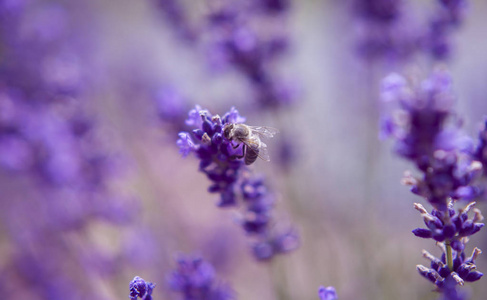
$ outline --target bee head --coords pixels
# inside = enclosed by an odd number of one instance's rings
[[[234,124],[227,124],[224,126],[224,130],[223,134],[226,139],[231,140],[231,134],[233,127],[234,129]]]

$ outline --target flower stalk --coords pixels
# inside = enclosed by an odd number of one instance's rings
[[[446,258],[448,269],[451,271],[453,271],[453,258],[452,249],[450,243],[450,241],[446,241],[448,242],[445,242],[446,254]]]

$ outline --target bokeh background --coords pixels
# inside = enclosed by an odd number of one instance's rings
[[[415,169],[393,153],[392,141],[380,141],[378,125],[381,112],[380,81],[391,72],[427,75],[435,65],[425,54],[374,60],[361,54],[356,46],[365,28],[353,10],[354,1],[324,0],[294,0],[285,12],[258,18],[254,25],[257,34],[284,36],[286,50],[266,66],[285,84],[282,92],[292,100],[273,106],[259,106],[255,99],[254,88],[240,71],[221,62],[211,47],[213,37],[204,18],[225,1],[88,0],[84,1],[0,0],[1,23],[0,70],[0,116],[2,124],[0,183],[0,294],[7,299],[127,299],[129,282],[136,274],[157,284],[153,299],[180,299],[166,286],[166,276],[175,266],[174,258],[180,253],[201,255],[214,265],[220,279],[232,285],[239,299],[316,299],[319,285],[335,286],[341,299],[437,299],[433,286],[418,274],[414,266],[427,263],[420,254],[423,248],[439,256],[440,250],[429,240],[416,239],[410,230],[423,225],[420,215],[413,209],[413,203],[422,201],[400,183],[404,171]],[[255,173],[263,173],[277,196],[276,211],[282,223],[292,224],[301,237],[300,249],[266,262],[256,262],[249,250],[249,241],[237,223],[238,210],[217,208],[217,195],[208,193],[209,180],[198,170],[198,160],[191,156],[182,158],[176,145],[178,131],[185,128],[184,117],[196,103],[221,116],[234,105],[250,124],[276,127],[282,132],[268,143],[272,162],[258,161],[251,167]],[[464,120],[464,131],[475,138],[487,111],[486,1],[470,1],[462,25],[451,32],[452,57],[442,62],[452,73],[457,100],[455,109]],[[410,20],[399,25],[403,31],[421,32],[435,11],[436,1],[406,1]],[[483,280],[464,286],[473,299],[482,299],[487,290]],[[467,244],[467,254],[475,246],[486,248],[486,236],[483,230]],[[480,271],[487,270],[487,262],[482,256],[477,264]],[[7,139],[7,132],[20,135],[20,141]],[[168,3],[177,3],[182,10],[174,10]],[[486,209],[485,203],[478,203],[479,209]]]

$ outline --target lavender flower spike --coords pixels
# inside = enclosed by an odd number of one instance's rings
[[[334,287],[332,286],[326,287],[321,286],[318,293],[320,298],[320,300],[337,300],[338,298],[338,296]]]
[[[456,200],[470,200],[479,195],[479,189],[472,184],[482,171],[482,163],[476,160],[480,158],[473,155],[473,148],[468,138],[459,133],[460,122],[448,122],[455,116],[452,110],[453,98],[451,90],[451,80],[447,72],[442,71],[434,73],[426,80],[414,85],[396,75],[390,76],[385,80],[383,99],[390,101],[396,100],[401,108],[391,117],[385,119],[387,125],[381,126],[396,139],[396,152],[401,156],[413,162],[422,174],[420,178],[413,177],[408,171],[403,182],[412,187],[411,191],[427,200],[433,207],[430,214],[419,202],[413,205],[421,215],[427,228],[416,228],[412,234],[422,238],[433,238],[444,252],[440,259],[423,250],[423,256],[431,262],[430,268],[418,264],[417,269],[422,276],[434,283],[444,300],[464,299],[464,295],[457,287],[480,279],[484,275],[476,269],[475,260],[481,251],[476,247],[471,256],[466,259],[464,250],[470,236],[476,233],[484,226],[482,213],[474,207],[475,202],[470,202],[457,212],[452,208]],[[473,217],[469,219],[469,211],[473,211]]]
[[[412,186],[412,192],[426,198],[435,209],[446,212],[449,199],[464,199],[469,200],[477,196],[477,190],[471,186],[473,180],[481,173],[481,164],[468,155],[473,150],[471,139],[462,134],[459,127],[460,122],[451,122],[456,117],[451,109],[454,98],[451,89],[451,79],[448,73],[442,69],[433,73],[427,80],[414,84],[410,83],[396,75],[391,75],[384,80],[383,89],[383,99],[390,103],[395,101],[400,107],[389,116],[383,117],[382,136],[391,136],[396,139],[395,150],[397,154],[413,162],[420,171],[424,173],[424,178],[415,178],[408,176],[404,182]]]
[[[152,295],[151,297],[152,292],[156,285],[152,283],[145,280],[138,276],[135,276],[133,280],[130,282],[129,286],[130,292],[129,296],[130,300],[136,300],[139,298],[142,300],[152,300]]]
[[[237,110],[233,108],[221,118],[220,116],[211,114],[208,110],[204,110],[200,107],[196,105],[195,109],[191,110],[185,124],[198,128],[193,130],[192,134],[196,141],[192,140],[188,132],[183,132],[179,133],[179,139],[177,143],[183,156],[185,156],[192,152],[200,159],[200,169],[213,183],[208,190],[213,193],[217,193],[221,194],[219,206],[231,206],[235,205],[235,190],[239,174],[244,165],[242,160],[236,159],[243,152],[242,145],[236,148],[233,147],[230,141],[224,138],[223,129],[225,124],[236,123],[241,123],[246,120],[239,115]]]
[[[213,266],[209,263],[198,257],[180,257],[177,261],[177,268],[169,274],[167,280],[170,287],[173,291],[181,293],[183,300],[227,300],[234,299],[233,290],[228,286],[219,282],[216,278]]]
[[[234,107],[222,117],[213,114],[196,105],[196,108],[190,111],[186,125],[197,127],[192,132],[194,139],[190,138],[190,133],[186,132],[179,133],[179,139],[177,143],[183,156],[193,153],[200,159],[200,171],[206,174],[212,183],[208,190],[212,193],[218,193],[220,197],[219,207],[242,207],[246,210],[240,213],[239,223],[248,235],[256,240],[252,245],[252,253],[257,260],[268,261],[276,255],[291,252],[299,246],[299,237],[293,228],[278,229],[273,213],[275,198],[266,185],[264,178],[253,175],[251,171],[247,166],[248,162],[248,154],[243,161],[244,143],[232,143],[233,137],[231,133],[238,124],[244,122],[245,118],[241,117]]]
[[[446,252],[442,255],[441,259],[434,256],[427,251],[423,249],[423,257],[431,261],[430,269],[420,264],[416,267],[419,273],[436,285],[439,291],[446,294],[450,293],[450,295],[457,285],[463,286],[465,282],[473,282],[479,280],[484,274],[478,271],[477,272],[475,261],[478,256],[481,252],[481,250],[475,247],[471,256],[467,258],[463,251],[454,251],[453,265],[450,269],[446,260]]]

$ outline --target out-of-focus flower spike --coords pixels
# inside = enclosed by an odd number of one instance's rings
[[[177,266],[167,277],[167,281],[170,287],[173,291],[181,294],[181,299],[190,300],[227,300],[234,299],[234,292],[229,286],[220,282],[212,265],[208,262],[199,257],[194,257],[190,256],[186,257],[181,256],[177,260]]]
[[[337,300],[338,298],[338,296],[335,288],[332,286],[327,287],[321,286],[318,291],[319,299],[322,300]]]
[[[274,220],[273,213],[275,200],[262,177],[253,176],[243,159],[245,153],[242,143],[235,142],[233,138],[229,137],[229,129],[245,120],[233,106],[222,118],[218,115],[212,115],[208,110],[204,110],[199,106],[189,112],[188,124],[198,124],[197,128],[193,129],[194,142],[188,132],[181,132],[177,144],[180,148],[180,152],[185,156],[192,152],[195,153],[200,162],[200,170],[213,182],[207,191],[220,194],[219,207],[235,207],[239,205],[245,206],[245,210],[239,218],[239,222],[246,233],[254,239],[252,249],[255,257],[259,260],[269,260],[275,255],[289,252],[297,248],[299,244],[296,232],[290,231],[282,233],[275,230],[273,224]]]

